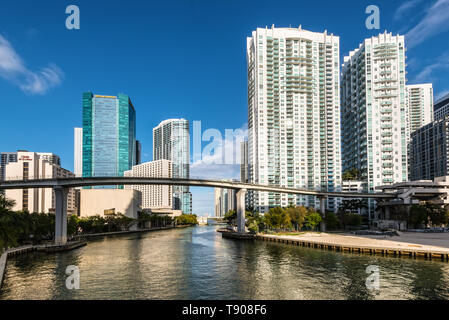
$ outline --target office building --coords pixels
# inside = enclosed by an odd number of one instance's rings
[[[5,171],[6,165],[7,165],[11,162],[17,162],[17,152],[1,152],[0,155],[0,181],[3,181],[5,178]]]
[[[95,95],[90,92],[83,93],[83,139],[82,143],[83,153],[83,161],[82,171],[83,177],[123,176],[124,172],[131,169],[136,163],[136,115],[134,107],[129,97],[123,93],[116,96]]]
[[[165,159],[171,161],[172,165],[172,177],[177,178],[188,179],[190,175],[190,149],[189,124],[186,119],[169,119],[161,122],[158,126],[153,129],[153,161]],[[192,197],[188,186],[173,186],[173,208],[176,210],[182,210],[183,213],[188,214],[192,213]]]
[[[129,185],[124,188],[138,190],[142,195],[142,201],[141,205],[142,209],[168,208],[173,209],[173,187],[170,185]],[[129,171],[125,171],[124,175],[125,177],[152,178],[172,178],[172,163],[168,160],[163,159],[158,161],[148,162],[134,166]]]
[[[5,168],[5,180],[17,179],[17,177],[22,177],[25,181],[26,179],[61,178],[69,178],[75,175],[71,172],[59,166],[60,165],[47,161],[56,158],[44,153],[42,157],[38,153],[25,151],[17,151],[17,161],[8,163]],[[49,188],[36,189],[25,189],[5,190],[5,195],[7,198],[15,201],[15,205],[12,209],[15,211],[23,211],[43,213],[55,212],[55,198],[53,190]],[[67,210],[68,214],[77,214],[75,191],[70,188],[67,198]]]
[[[61,166],[61,161],[59,156],[52,153],[40,153],[38,152],[37,154],[41,159],[46,161],[53,165]]]
[[[74,173],[76,177],[82,177],[83,159],[83,129],[81,128],[74,128]]]
[[[214,195],[215,213],[215,217],[223,218],[228,211],[232,210],[236,210],[236,194],[235,190],[231,189],[218,188],[214,188]]]
[[[339,64],[339,37],[332,34],[312,32],[296,28],[257,28],[247,40],[248,96],[248,136],[249,183],[276,185],[286,187],[330,191],[341,191],[340,101]],[[259,212],[266,212],[272,207],[292,204],[319,207],[319,200],[312,196],[287,195],[269,192],[249,192],[249,205]],[[333,211],[337,209],[337,199],[329,198],[327,202],[327,208]]]
[[[446,95],[436,101],[434,105],[434,119],[436,120],[444,118],[447,115],[449,115],[449,94]]]
[[[406,85],[406,102],[407,104],[406,108],[409,113],[409,128],[410,134],[423,126],[432,122],[434,118],[433,107],[433,88],[431,83],[426,84]]]
[[[448,169],[449,149],[449,114],[442,118],[438,119],[431,123],[413,132],[410,144],[410,181],[423,180],[432,180],[437,177],[445,176],[449,175]]]

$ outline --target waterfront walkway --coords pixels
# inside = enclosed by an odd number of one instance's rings
[[[414,257],[412,258],[422,257],[430,259],[439,259],[449,261],[449,247],[445,247],[414,243],[410,239],[417,239],[408,234],[407,242],[382,239],[365,236],[358,236],[345,234],[309,233],[297,235],[271,235],[257,234],[256,239],[260,240],[278,242],[301,246],[346,252],[362,253]],[[395,239],[400,237],[389,238]],[[432,237],[436,237],[434,233]]]

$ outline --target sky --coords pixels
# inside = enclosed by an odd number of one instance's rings
[[[341,59],[360,44],[364,39],[386,31],[405,35],[407,51],[407,74],[408,84],[432,82],[436,98],[449,94],[449,0],[369,0],[327,1],[279,0],[275,1],[213,0],[148,1],[136,0],[118,1],[13,0],[0,2],[0,152],[22,149],[38,152],[51,152],[60,155],[63,167],[73,171],[73,128],[82,126],[82,93],[87,91],[107,95],[128,94],[135,106],[137,117],[137,138],[142,142],[142,162],[152,161],[152,129],[164,119],[184,117],[191,122],[191,176],[210,178],[239,178],[238,160],[230,164],[216,164],[219,150],[238,154],[237,142],[245,137],[247,120],[246,39],[258,27],[297,27],[316,32],[328,31],[340,37],[340,51]],[[192,188],[194,213],[214,215],[213,189]],[[212,156],[202,158],[193,157],[194,152],[203,152],[217,135],[225,136],[226,129],[236,130],[236,139],[224,139]],[[368,30],[365,25],[367,6],[373,4],[380,8],[380,30]],[[70,5],[78,5],[80,12],[80,29],[66,29],[66,7]],[[201,148],[194,148],[193,121],[200,121],[202,138]]]

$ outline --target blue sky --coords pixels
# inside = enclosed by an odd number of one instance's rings
[[[435,97],[449,92],[449,0],[369,1],[354,0],[338,1],[266,1],[208,0],[152,1],[133,0],[123,1],[28,1],[3,1],[0,5],[0,88],[1,100],[0,151],[14,151],[18,149],[53,152],[61,156],[64,168],[73,169],[73,128],[81,125],[81,96],[84,91],[112,95],[124,92],[131,97],[137,113],[137,134],[142,143],[143,161],[152,160],[152,128],[166,118],[183,117],[191,121],[201,121],[202,130],[214,128],[223,133],[225,129],[245,128],[247,120],[246,65],[246,38],[256,28],[274,25],[280,27],[297,26],[301,24],[304,29],[319,32],[326,30],[340,36],[340,52],[342,58],[365,38],[385,31],[406,34],[408,83],[433,82]],[[198,175],[228,178],[238,175],[237,166],[211,166],[201,162],[194,165],[192,175]],[[193,206],[196,213],[213,213],[213,189],[193,189]],[[81,30],[68,30],[65,26],[66,17],[65,8],[72,3],[80,7]],[[365,26],[365,7],[375,3],[380,9],[380,30],[367,30]]]

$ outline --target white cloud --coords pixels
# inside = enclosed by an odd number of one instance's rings
[[[415,76],[412,82],[415,83],[429,82],[433,82],[433,80],[438,80],[434,78],[433,73],[436,70],[448,69],[449,67],[449,51],[437,58],[435,62],[428,65],[420,72]]]
[[[192,178],[215,179],[239,179],[240,175],[240,164],[241,160],[240,155],[240,141],[244,141],[247,137],[248,133],[247,126],[246,124],[234,131],[234,135],[226,137],[218,142],[217,147],[213,154],[202,155],[202,159],[193,162],[190,166],[190,175]]]
[[[437,0],[426,12],[424,17],[417,25],[407,32],[405,37],[407,46],[409,48],[415,47],[424,41],[428,38],[436,35],[449,29],[449,0]]]
[[[435,99],[435,102],[447,95],[449,94],[449,90],[445,90],[436,95],[434,101]]]
[[[394,16],[394,20],[399,20],[403,18],[405,14],[406,13],[418,5],[423,0],[410,0],[402,3],[395,12]]]
[[[60,68],[53,64],[49,64],[48,66],[37,71],[32,71],[28,69],[22,59],[16,52],[8,40],[0,35],[0,77],[18,86],[23,92],[30,94],[45,94],[48,90],[61,84],[64,77],[64,74]]]

